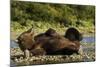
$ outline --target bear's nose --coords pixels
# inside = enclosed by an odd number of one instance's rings
[[[18,43],[18,40],[17,39],[13,41],[17,42],[15,43]]]

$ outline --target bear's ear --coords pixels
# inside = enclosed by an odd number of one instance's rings
[[[33,28],[34,27],[31,28],[25,32],[28,33],[29,33],[29,35],[33,36],[34,33]]]
[[[33,30],[29,33],[32,37],[34,35],[34,31]]]
[[[32,28],[30,30],[29,28],[28,34],[31,36],[35,35],[34,34],[34,32]]]
[[[27,30],[26,33],[30,33],[33,29],[34,28],[31,28]]]
[[[15,42],[18,43],[18,39],[16,39]]]

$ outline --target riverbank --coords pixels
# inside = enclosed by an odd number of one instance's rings
[[[52,55],[54,56],[50,55],[36,56],[32,56],[29,58],[27,59],[22,57],[25,55],[23,53],[20,49],[19,47],[15,48],[11,48],[11,62],[12,60],[11,65],[17,65],[18,66],[23,65],[21,66],[26,65],[31,65],[46,64],[52,64],[61,63],[65,63],[80,62],[90,62],[95,61],[95,45],[86,46],[86,45],[82,45],[83,49],[83,53],[78,55],[77,54],[69,55],[71,56],[65,55]],[[90,44],[86,44],[88,45]]]

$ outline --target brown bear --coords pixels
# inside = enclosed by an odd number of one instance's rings
[[[34,55],[70,55],[74,53],[78,53],[80,46],[80,42],[77,40],[73,40],[73,41],[68,38],[66,38],[58,34],[55,30],[50,28],[51,29],[49,29],[44,33],[38,35],[34,37],[34,41],[33,38],[33,36],[34,32],[32,30],[32,28],[30,29],[29,30],[22,33],[17,39],[18,39],[19,47],[20,47],[23,52],[24,50],[25,56],[29,56],[29,51]]]
[[[65,33],[65,36],[63,37],[67,38],[72,41],[77,41],[75,40],[81,41],[83,39],[82,35],[76,28],[72,27],[70,29],[69,27]]]
[[[29,53],[30,55],[29,51],[32,47],[34,43],[33,37],[34,33],[31,27],[30,29],[24,32],[18,36],[17,40],[16,40],[19,45],[20,49],[24,52],[25,57],[29,57]]]
[[[34,37],[34,39],[38,44],[35,45],[37,46],[41,46],[41,48],[43,48],[46,52],[47,56],[49,53],[49,55],[53,54],[57,55],[55,54],[65,54],[69,55],[74,53],[78,53],[79,48],[80,46],[80,42],[76,40],[74,41],[72,41],[64,37],[59,35],[54,29],[51,28],[49,29],[44,33],[38,35]]]
[[[48,39],[43,38],[45,39],[42,38],[42,40],[36,41],[38,43],[34,44],[35,46],[33,48],[33,52],[36,48],[42,49],[41,48],[45,51],[46,55],[70,55],[74,53],[78,53],[79,47],[80,47],[80,43],[77,41],[71,41],[63,37],[55,38],[57,37],[51,37]],[[33,53],[33,55],[35,55],[34,52]]]

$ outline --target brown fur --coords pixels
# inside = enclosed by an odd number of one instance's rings
[[[54,54],[69,54],[69,55],[74,53],[78,53],[79,48],[80,46],[80,42],[78,40],[74,41],[72,41],[64,37],[59,35],[56,31],[50,28],[51,29],[49,29],[44,33],[40,34],[36,36],[35,37],[35,41],[39,43],[40,44],[36,44],[36,46],[41,46],[41,48],[43,48],[46,52],[46,54],[51,54],[49,55]],[[49,35],[46,34],[47,32],[48,34]]]
[[[35,36],[34,39],[36,41],[41,40],[43,38],[47,39],[51,37],[57,37],[59,35],[54,29],[50,28],[44,33],[42,33]]]
[[[77,40],[75,40],[73,41],[60,35],[54,30],[50,28],[51,29],[49,29],[44,33],[38,35],[34,37],[35,42],[34,40],[33,42],[33,38],[32,38],[34,33],[33,33],[31,29],[21,34],[18,38],[19,47],[20,47],[22,51],[23,49],[23,51],[27,49],[34,55],[45,55],[43,54],[50,55],[70,55],[74,53],[78,53],[78,51],[80,46],[80,42]]]
[[[20,48],[24,53],[24,55],[25,57],[29,57],[30,55],[30,54],[29,50],[33,47],[34,43],[33,38],[34,32],[32,30],[32,28],[28,30],[19,35],[20,36],[16,39],[18,40],[17,43],[18,43]]]
[[[82,38],[82,34],[75,28],[73,27],[70,28],[69,27],[65,33],[65,38],[67,38],[72,41],[77,41],[75,40],[81,41],[83,37]]]
[[[34,31],[33,33],[32,29],[28,29],[30,30],[23,32],[17,39],[19,44],[19,48],[20,46],[21,50],[30,49],[33,45],[34,41],[33,43],[33,37]]]

